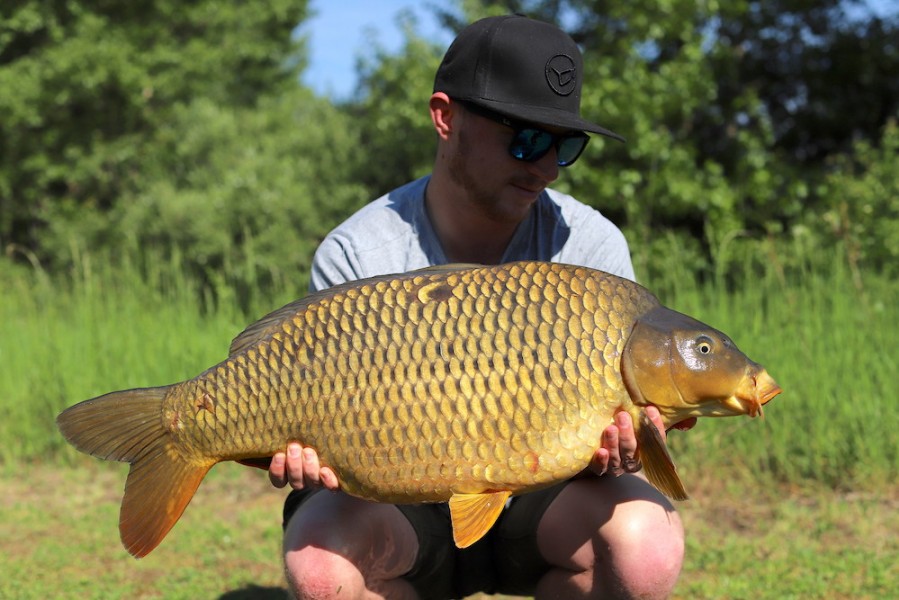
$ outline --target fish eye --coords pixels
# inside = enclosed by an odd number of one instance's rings
[[[698,350],[701,354],[707,354],[711,353],[712,349],[712,340],[705,336],[700,336],[696,341],[696,346]]]

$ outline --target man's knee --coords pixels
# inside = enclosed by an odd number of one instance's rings
[[[680,518],[669,501],[643,479],[631,475],[613,479],[580,480],[568,485],[550,507],[541,522],[538,532],[541,550],[554,567],[538,589],[550,586],[564,586],[571,591],[571,597],[665,597],[669,595],[680,572],[684,550],[684,535]]]
[[[415,532],[396,507],[389,505],[378,505],[353,498],[344,494],[320,493],[312,497],[300,507],[287,524],[284,537],[284,563],[288,584],[298,598],[312,597],[323,598],[335,597],[352,598],[358,593],[386,586],[390,588],[405,588],[405,582],[390,583],[409,571],[414,563],[418,546]]]
[[[612,549],[612,564],[620,579],[620,583],[634,597],[667,597],[671,592],[681,571],[684,554],[684,531],[677,512],[662,510],[659,505],[640,500],[622,504],[601,533],[603,541]]]
[[[365,590],[364,578],[358,568],[341,555],[325,549],[309,545],[305,545],[298,548],[286,551],[284,557],[285,572],[288,585],[295,598],[326,598],[349,597],[348,592],[355,589]]]

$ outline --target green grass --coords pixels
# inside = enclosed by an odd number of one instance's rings
[[[899,564],[894,560],[899,553],[899,541],[894,534],[899,526],[899,499],[897,487],[882,487],[875,492],[838,493],[819,485],[762,484],[766,478],[744,479],[738,485],[709,473],[693,488],[694,498],[678,505],[687,533],[687,548],[684,569],[675,591],[675,598],[779,599],[894,599],[899,593]]]
[[[874,274],[852,275],[836,252],[830,258],[814,257],[823,267],[799,267],[786,274],[775,265],[760,269],[750,265],[736,282],[698,285],[690,274],[678,271],[678,261],[673,257],[665,279],[649,283],[664,303],[727,332],[749,356],[765,365],[785,391],[768,405],[765,420],[732,419],[703,421],[694,432],[673,435],[672,448],[688,480],[690,469],[715,468],[716,463],[753,472],[771,472],[781,481],[814,480],[841,490],[898,480],[899,468],[899,412],[894,409],[894,377],[899,361],[899,284]],[[0,439],[17,439],[17,443],[0,446],[0,463],[7,464],[38,457],[71,456],[54,427],[55,414],[75,402],[113,390],[166,384],[189,378],[226,357],[229,341],[254,319],[296,297],[298,288],[282,290],[244,315],[224,290],[217,290],[217,302],[200,293],[180,271],[177,261],[147,269],[109,267],[110,261],[84,259],[71,277],[50,279],[40,271],[0,269],[0,427]]]
[[[687,561],[675,595],[679,598],[899,598],[895,532],[899,529],[899,412],[895,408],[894,382],[899,360],[899,284],[875,273],[854,273],[837,252],[792,256],[789,269],[769,257],[748,260],[745,269],[700,285],[680,267],[675,253],[650,287],[671,307],[694,316],[730,334],[747,355],[764,364],[785,390],[767,406],[765,419],[705,419],[693,431],[671,433],[670,447],[692,499],[679,505],[689,532]],[[272,489],[261,472],[226,464],[216,468],[163,545],[147,558],[136,562],[119,545],[116,522],[125,474],[122,465],[103,465],[66,447],[55,428],[55,414],[77,401],[117,389],[165,384],[192,376],[226,357],[229,341],[253,319],[289,301],[303,288],[302,278],[242,313],[226,288],[203,294],[182,274],[177,260],[157,263],[153,268],[111,267],[112,261],[82,256],[77,271],[61,278],[0,262],[0,440],[0,573],[21,575],[0,578],[0,598],[282,598],[279,542],[281,491]]]
[[[118,510],[127,467],[83,461],[77,466],[42,468],[35,473],[9,473],[1,476],[3,520],[0,524],[0,584],[0,598],[31,599],[177,599],[220,598],[229,600],[284,599],[280,561],[280,508],[285,492],[270,487],[263,472],[228,463],[214,469],[173,531],[158,550],[140,561],[130,557],[118,540]]]
[[[0,574],[0,598],[73,600],[119,598],[154,599],[278,600],[285,598],[280,557],[280,509],[285,492],[271,488],[262,472],[229,464],[217,466],[198,491],[187,511],[157,550],[137,561],[125,552],[118,539],[117,518],[126,468],[85,459],[74,466],[49,466],[0,474]],[[741,478],[724,479],[708,473],[693,478],[692,500],[677,504],[687,531],[687,549],[684,568],[672,598],[679,599],[775,600],[817,598],[832,599],[883,599],[899,597],[899,537],[899,488],[882,488],[876,493],[837,493],[818,485],[794,486]]]
[[[48,278],[42,271],[25,271],[0,264],[0,307],[0,439],[17,439],[17,444],[4,444],[0,451],[0,465],[46,456],[70,456],[55,428],[55,415],[69,405],[110,391],[167,384],[195,376],[204,369],[226,358],[229,342],[253,320],[293,299],[299,291],[283,291],[271,301],[251,308],[252,318],[240,312],[225,288],[218,291],[215,303],[182,273],[177,262],[159,264],[149,270],[127,265],[112,268],[110,260],[93,260],[85,256],[76,272],[67,277]]]
[[[672,433],[671,449],[688,481],[690,470],[726,467],[756,473],[771,473],[781,482],[816,481],[837,489],[874,488],[886,482],[896,482],[899,471],[899,410],[895,410],[895,379],[899,363],[899,283],[873,273],[852,274],[838,252],[823,252],[814,258],[824,265],[814,268],[807,264],[784,273],[773,263],[760,270],[749,266],[735,282],[697,285],[689,275],[672,268],[657,287],[662,302],[728,333],[745,353],[765,366],[785,391],[766,407],[764,420],[732,419],[703,419],[694,431]]]

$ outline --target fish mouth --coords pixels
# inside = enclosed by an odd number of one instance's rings
[[[782,389],[763,367],[760,371],[747,373],[743,379],[732,397],[726,403],[736,410],[752,417],[763,415],[762,406],[781,393]]]

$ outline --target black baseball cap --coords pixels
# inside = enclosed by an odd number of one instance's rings
[[[516,120],[595,133],[623,141],[623,137],[597,124],[580,118],[580,98],[583,73],[583,60],[577,45],[571,37],[556,26],[519,15],[507,15],[481,19],[464,28],[449,47],[436,73],[434,92],[444,92],[451,98],[479,105]]]

